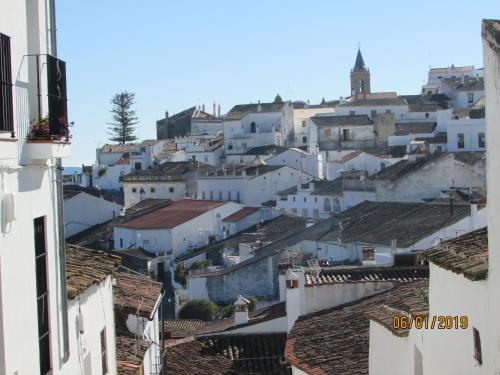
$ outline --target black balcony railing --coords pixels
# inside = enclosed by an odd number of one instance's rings
[[[50,55],[27,55],[36,59],[37,82],[38,116],[32,124],[31,132],[29,136],[30,140],[62,140],[69,141],[70,136],[67,109],[66,67],[65,62]],[[42,86],[41,73],[46,70],[47,109],[46,115],[42,116]]]
[[[67,97],[66,74],[66,66],[65,62],[49,55],[47,57],[47,81],[49,116],[49,132],[52,137],[61,139],[62,137],[69,141],[69,127],[67,111]]]

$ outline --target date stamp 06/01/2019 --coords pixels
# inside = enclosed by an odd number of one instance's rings
[[[438,329],[443,330],[460,329],[464,330],[468,328],[468,316],[431,316],[433,317],[425,316],[410,316],[398,315],[393,317],[392,324],[394,329],[409,329],[413,328],[418,329]]]

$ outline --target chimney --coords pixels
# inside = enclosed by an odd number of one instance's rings
[[[218,108],[218,117],[221,117],[221,106],[219,103]]]
[[[299,270],[295,271],[295,272],[290,269],[288,269],[286,273],[285,281],[286,289],[286,310],[288,325],[288,333],[299,316],[303,315],[302,310],[302,300],[304,293],[304,288],[305,280],[303,271]]]
[[[214,100],[213,105],[213,116],[216,117],[216,104]]]
[[[248,307],[250,303],[250,301],[244,298],[240,295],[239,295],[237,299],[234,303],[234,324],[235,326],[248,323],[249,319],[248,314]]]
[[[261,112],[262,108],[261,105],[260,100],[258,101],[257,112]]]

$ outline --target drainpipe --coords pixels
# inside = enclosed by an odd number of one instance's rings
[[[62,319],[63,341],[63,362],[67,362],[70,354],[69,345],[68,316],[67,298],[66,277],[65,237],[64,233],[63,190],[63,181],[62,172],[63,170],[61,158],[56,158],[56,176],[57,206],[58,238],[59,268],[60,286],[60,295]],[[49,7],[50,19],[49,28],[51,44],[51,55],[57,57],[56,19],[55,0],[49,0]]]

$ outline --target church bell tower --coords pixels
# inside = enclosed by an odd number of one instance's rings
[[[351,85],[351,95],[357,98],[366,98],[366,94],[371,92],[370,89],[370,74],[369,70],[365,65],[360,49],[358,47],[358,50],[354,67],[351,71],[350,75]]]

